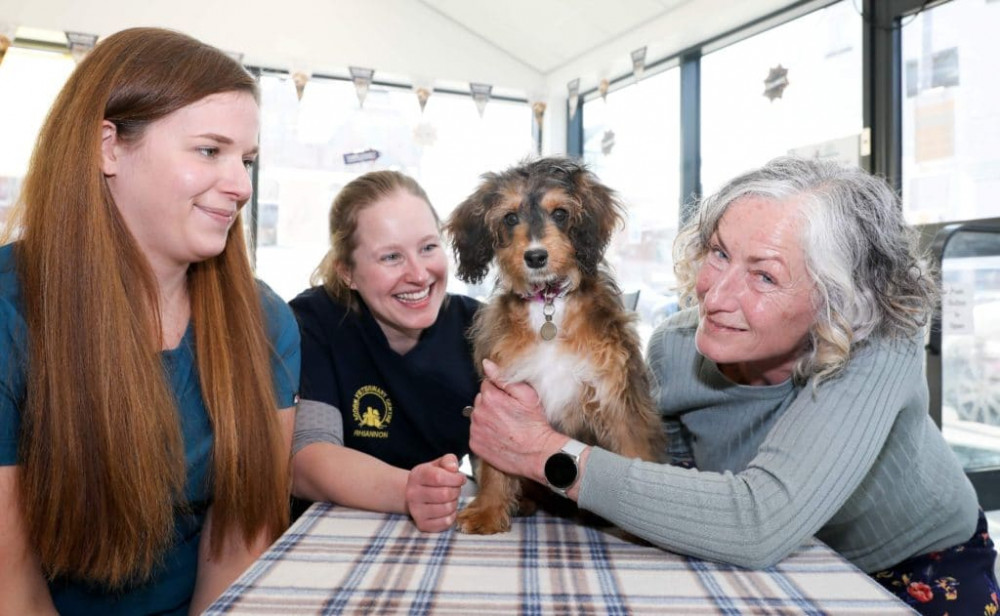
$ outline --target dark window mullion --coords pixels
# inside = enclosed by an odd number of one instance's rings
[[[679,223],[683,226],[696,209],[695,203],[701,196],[702,189],[700,177],[701,162],[700,77],[700,60],[701,56],[700,52],[687,55],[681,59],[680,70],[680,118],[681,128],[680,133],[681,167]]]

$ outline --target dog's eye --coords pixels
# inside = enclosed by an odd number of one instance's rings
[[[568,218],[568,211],[562,208],[558,208],[553,210],[551,216],[553,220],[557,223],[564,223]]]
[[[503,220],[505,225],[509,227],[513,227],[517,225],[519,221],[519,216],[515,213],[512,212],[505,215]]]

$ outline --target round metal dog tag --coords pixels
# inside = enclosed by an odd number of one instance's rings
[[[555,338],[557,333],[557,327],[552,321],[548,321],[543,323],[540,329],[540,334],[543,339],[547,341],[551,340]]]

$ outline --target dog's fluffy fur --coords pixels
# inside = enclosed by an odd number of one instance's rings
[[[458,263],[458,278],[471,283],[482,281],[494,260],[498,269],[497,286],[488,304],[478,314],[472,329],[477,366],[487,357],[498,364],[506,382],[527,381],[537,390],[550,423],[560,431],[583,442],[635,458],[657,460],[662,452],[662,428],[651,397],[649,378],[631,316],[622,306],[619,289],[603,264],[603,253],[622,217],[622,206],[614,194],[581,164],[565,158],[547,158],[521,164],[503,172],[485,174],[479,188],[456,209],[446,225]],[[520,479],[506,475],[481,461],[477,469],[479,496],[459,514],[458,525],[464,533],[489,534],[510,530],[511,514],[529,514],[535,509]],[[542,339],[544,295],[555,296],[553,321],[558,331],[555,340]]]

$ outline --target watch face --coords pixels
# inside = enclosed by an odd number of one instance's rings
[[[560,489],[566,489],[572,486],[577,477],[577,466],[573,457],[566,453],[560,451],[550,456],[546,462],[544,470],[546,479],[551,486]]]

